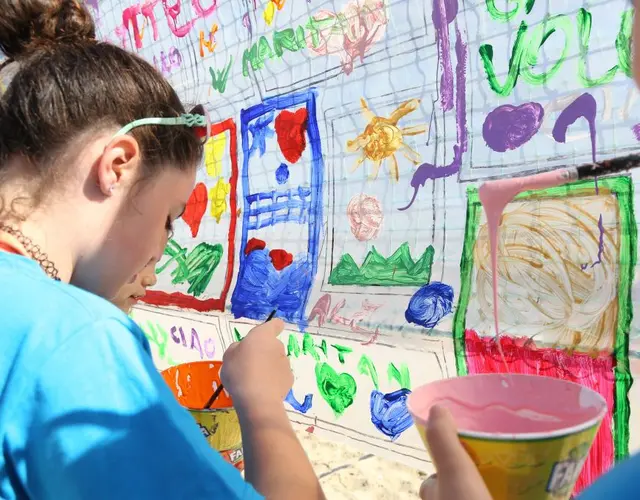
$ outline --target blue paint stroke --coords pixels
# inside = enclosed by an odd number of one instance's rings
[[[407,321],[429,329],[435,327],[441,319],[452,311],[454,295],[453,289],[451,286],[438,282],[432,282],[423,286],[413,295],[405,312],[405,317]]]
[[[417,168],[410,183],[414,190],[412,197],[406,206],[397,210],[404,211],[410,208],[416,200],[420,188],[425,186],[427,180],[433,180],[450,177],[459,173],[462,163],[462,156],[467,151],[468,143],[468,133],[466,125],[466,74],[467,46],[462,39],[462,36],[456,24],[456,40],[455,49],[457,61],[456,70],[456,95],[455,114],[457,137],[457,142],[453,147],[453,158],[450,164],[446,166],[439,166],[429,163],[424,163]],[[448,29],[448,23],[445,12],[440,9],[438,15],[442,17],[440,22],[444,30]],[[434,17],[436,14],[436,5],[438,1],[434,0]]]
[[[306,326],[308,322],[303,317],[305,300],[307,296],[306,291],[312,287],[312,267],[306,255],[300,255],[295,258],[292,264],[279,271],[275,269],[269,255],[269,248],[254,250],[245,258],[231,302],[231,311],[236,318],[244,317],[256,320],[264,320],[274,308],[278,310],[278,317],[288,322]]]
[[[412,425],[412,418],[407,408],[407,397],[412,392],[408,389],[404,388],[393,392],[385,394],[376,390],[371,391],[370,405],[371,421],[378,430],[395,441],[400,435]]]
[[[276,178],[277,183],[281,185],[286,183],[288,181],[290,174],[288,166],[284,163],[282,163],[275,172]]]
[[[243,157],[242,186],[244,201],[238,277],[231,301],[231,311],[235,316],[263,320],[276,307],[279,312],[278,316],[304,330],[307,325],[305,312],[311,288],[317,274],[320,234],[322,226],[322,194],[324,165],[317,119],[316,101],[317,91],[312,88],[300,92],[272,97],[255,106],[241,111],[241,129]],[[294,110],[305,105],[307,112],[307,148],[311,149],[310,175],[302,177],[310,180],[310,185],[293,186],[286,193],[274,192],[268,193],[252,192],[249,180],[252,169],[259,173],[263,173],[263,165],[258,158],[252,156],[252,148],[256,141],[255,123],[270,123],[276,111],[285,109]],[[299,223],[308,225],[307,252],[297,256],[292,264],[281,271],[275,270],[268,255],[268,250],[255,251],[245,256],[245,249],[251,233],[259,228],[291,221],[294,216]],[[254,201],[269,199],[275,204],[285,203],[286,216],[282,219],[266,203],[259,206]],[[250,146],[250,134],[254,140]],[[278,198],[286,195],[286,201]],[[290,204],[298,204],[292,209]]]
[[[298,402],[295,397],[291,388],[284,401],[289,404],[293,409],[301,413],[305,414],[311,409],[313,400],[313,395],[309,394],[305,395],[303,403]]]
[[[245,200],[248,204],[250,208],[245,212],[245,218],[249,230],[255,230],[285,222],[291,222],[301,224],[305,224],[309,222],[311,217],[311,208],[310,199],[313,191],[309,188],[300,186],[296,189],[291,189],[284,191],[276,191],[256,193],[246,196]],[[271,204],[260,203],[261,200],[270,200]]]
[[[248,129],[252,136],[251,146],[247,153],[249,157],[253,155],[256,150],[259,150],[261,158],[266,153],[266,139],[275,136],[275,131],[269,126],[274,118],[274,112],[270,113],[260,117],[252,123],[248,124]]]

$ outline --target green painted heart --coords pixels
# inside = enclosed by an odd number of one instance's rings
[[[315,370],[317,383],[320,394],[331,407],[337,416],[341,416],[347,408],[353,404],[354,398],[357,388],[355,379],[349,373],[344,373],[338,374],[328,363],[317,363]]]

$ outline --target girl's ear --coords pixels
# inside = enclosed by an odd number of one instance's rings
[[[98,161],[97,172],[97,179],[99,187],[104,196],[110,196],[121,186],[136,176],[140,163],[141,157],[138,143],[135,138],[128,135],[122,135],[114,138],[105,148],[104,152]]]

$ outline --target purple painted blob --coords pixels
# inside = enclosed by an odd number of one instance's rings
[[[440,88],[441,96],[441,105],[444,111],[450,111],[453,107],[453,97],[454,89],[453,74],[450,56],[449,24],[454,21],[458,11],[458,0],[433,0],[432,18],[436,33],[436,42],[443,71]]]
[[[578,118],[583,117],[588,121],[591,139],[592,153],[592,161],[596,163],[596,136],[595,121],[597,109],[597,104],[593,96],[588,93],[584,93],[573,101],[570,105],[561,112],[553,128],[552,135],[555,140],[560,143],[565,143],[567,130]]]
[[[449,177],[458,173],[462,163],[462,154],[467,151],[468,140],[467,136],[466,117],[466,76],[467,46],[463,41],[460,31],[456,25],[456,43],[455,47],[457,60],[456,71],[456,108],[455,112],[458,143],[453,146],[454,157],[452,161],[449,165],[441,167],[436,166],[430,163],[424,163],[417,168],[411,180],[410,185],[415,189],[411,199],[407,205],[399,210],[404,211],[411,207],[417,196],[420,187],[424,187],[428,179],[432,180]],[[434,2],[434,11],[435,7],[436,2]]]
[[[538,131],[542,123],[544,112],[543,106],[535,102],[529,102],[519,106],[505,105],[499,106],[488,114],[483,125],[483,136],[488,146],[494,151],[503,152],[519,148],[531,139]]]
[[[640,124],[637,124],[632,127],[632,130],[637,140],[640,141]]]

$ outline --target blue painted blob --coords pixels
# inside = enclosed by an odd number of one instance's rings
[[[284,184],[288,181],[290,174],[288,166],[286,164],[282,163],[275,172],[277,183],[281,185]]]
[[[295,410],[304,414],[305,414],[311,409],[313,400],[313,395],[309,394],[305,395],[303,403],[298,402],[295,397],[292,388],[287,395],[285,401]]]
[[[278,317],[288,322],[296,324],[302,329],[306,328],[307,322],[302,313],[306,294],[312,284],[312,266],[305,255],[299,255],[295,257],[293,263],[280,271],[275,269],[269,255],[269,248],[254,250],[247,256],[239,274],[236,287],[231,302],[231,312],[237,318],[244,317],[257,320],[264,320],[274,309],[278,309]]]
[[[408,411],[406,402],[408,395],[412,392],[408,389],[404,388],[393,392],[385,394],[376,390],[371,391],[370,405],[371,421],[378,430],[393,440],[395,440],[406,430],[413,424],[412,418]]]
[[[438,282],[432,282],[421,287],[410,300],[407,310],[405,312],[405,317],[407,321],[430,329],[436,326],[441,319],[452,311],[454,292],[451,286]]]
[[[251,157],[255,151],[259,151],[261,157],[266,153],[266,140],[276,134],[270,126],[274,117],[274,112],[271,112],[260,117],[248,125],[248,129],[252,136],[251,145],[248,152],[248,156]]]

